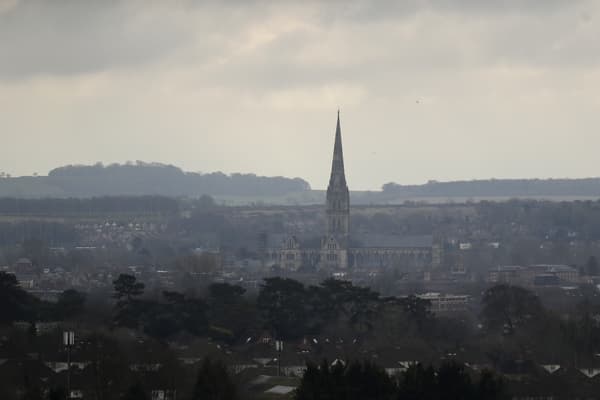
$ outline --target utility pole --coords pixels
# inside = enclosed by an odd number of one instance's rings
[[[67,350],[67,400],[71,398],[71,349],[74,344],[74,331],[63,331],[63,345],[66,346]]]
[[[281,374],[281,354],[283,350],[283,341],[281,340],[276,340],[275,343],[276,350],[278,354],[277,360],[278,362],[278,378]]]

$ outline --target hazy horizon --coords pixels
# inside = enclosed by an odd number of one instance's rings
[[[186,171],[254,173],[258,175],[304,178],[317,190],[327,187],[338,106],[340,110],[347,180],[351,190],[378,190],[383,183],[420,184],[429,180],[448,181],[497,178],[579,178],[600,176],[596,161],[600,138],[597,134],[600,78],[600,3],[589,1],[516,1],[482,2],[473,0],[302,2],[190,2],[125,1],[95,2],[0,0],[0,140],[0,170],[15,176],[41,174],[67,164],[122,163],[130,159],[172,164]]]

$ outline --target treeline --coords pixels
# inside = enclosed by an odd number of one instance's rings
[[[510,371],[516,368],[515,360],[553,360],[557,363],[578,365],[588,367],[594,365],[596,354],[600,353],[600,323],[596,317],[600,312],[600,304],[593,296],[582,301],[566,319],[546,309],[534,293],[521,287],[502,285],[492,287],[484,292],[481,301],[481,311],[477,318],[480,328],[475,330],[476,321],[434,315],[430,309],[430,302],[413,295],[402,297],[384,297],[369,288],[356,286],[349,282],[329,278],[317,285],[306,286],[296,280],[277,277],[264,279],[256,299],[244,296],[245,290],[240,286],[223,283],[210,284],[206,297],[192,297],[176,292],[164,291],[160,299],[150,299],[142,297],[144,285],[130,275],[121,275],[115,282],[115,296],[118,300],[114,310],[114,324],[142,330],[147,334],[160,340],[166,340],[183,331],[198,336],[208,336],[230,343],[239,343],[266,330],[272,337],[294,342],[309,337],[331,336],[339,338],[346,342],[367,341],[377,346],[394,344],[422,360],[434,359],[447,352],[469,354],[477,359],[486,357],[493,367],[503,371]]]
[[[75,317],[81,314],[86,300],[85,294],[72,289],[67,290],[60,294],[56,303],[45,302],[27,292],[20,287],[15,276],[4,272],[0,272],[0,325],[10,324],[17,321],[25,321],[33,323],[43,321],[63,320]]]
[[[310,184],[299,178],[271,177],[235,173],[230,175],[219,172],[203,174],[199,173],[185,172],[174,166],[155,163],[144,163],[139,161],[135,163],[103,165],[99,163],[91,166],[79,165],[71,165],[57,168],[49,172],[48,176],[9,178],[0,179],[0,197],[76,197],[161,195],[166,196],[199,196],[203,195],[222,196],[276,196],[310,190]]]
[[[83,399],[151,400],[179,398],[193,400],[218,399],[233,400],[242,398],[239,386],[222,361],[206,358],[194,365],[182,363],[176,350],[147,337],[141,338],[103,329],[89,331],[76,331],[76,343],[73,349],[74,362],[85,360],[85,366],[72,366],[70,373],[71,388]],[[59,362],[66,360],[67,354],[61,347],[62,331],[56,330],[39,335],[16,328],[4,333],[0,348],[4,360],[0,368],[0,399],[5,400],[62,400],[73,397],[67,395],[67,370],[52,371],[44,361]],[[33,349],[37,352],[35,357],[30,356]]]
[[[350,282],[328,279],[318,285],[305,287],[301,282],[285,278],[265,278],[255,301],[249,301],[244,295],[245,291],[242,287],[225,283],[214,283],[209,286],[206,298],[190,297],[178,292],[164,291],[159,299],[148,299],[143,297],[144,284],[137,282],[134,276],[123,274],[114,282],[115,296],[118,300],[115,307],[114,320],[115,325],[136,329],[140,327],[150,336],[164,340],[183,331],[198,336],[211,336],[230,342],[237,342],[266,330],[274,337],[287,340],[296,340],[308,335],[320,335],[335,326],[339,329],[338,335],[363,335],[373,330],[375,322],[387,312],[400,313],[422,333],[433,327],[433,316],[429,310],[429,302],[414,296],[403,298],[384,298],[368,288],[354,286]]]
[[[556,314],[545,308],[534,293],[521,287],[502,285],[491,287],[482,294],[480,314],[473,320],[435,315],[430,311],[430,303],[413,295],[405,297],[383,297],[369,288],[354,286],[351,282],[328,279],[317,285],[306,286],[295,280],[277,277],[265,279],[256,297],[245,296],[245,288],[225,283],[212,283],[203,296],[166,290],[158,296],[144,294],[145,285],[133,276],[122,273],[114,282],[114,302],[111,312],[111,326],[135,329],[164,343],[183,333],[196,337],[209,337],[228,344],[245,343],[248,337],[257,337],[267,332],[274,338],[292,342],[309,338],[326,337],[340,341],[340,345],[353,347],[352,343],[370,343],[375,348],[394,348],[410,354],[417,360],[433,360],[450,352],[467,362],[485,357],[494,368],[503,371],[513,371],[523,366],[524,359],[534,363],[541,361],[587,368],[596,365],[596,354],[600,354],[600,303],[595,295],[586,296],[566,317]],[[63,293],[58,304],[43,303],[18,287],[15,277],[0,271],[0,298],[2,323],[24,320],[29,321],[50,320],[62,317],[75,317],[85,309],[85,296],[73,291]],[[94,314],[86,311],[84,315],[89,318]]]
[[[5,262],[12,263],[19,257],[25,257],[34,258],[42,252],[49,254],[48,245],[56,246],[76,243],[81,237],[71,223],[71,225],[60,222],[37,221],[27,220],[16,223],[6,222],[0,222],[0,262]],[[20,251],[11,251],[10,247],[16,244],[20,245]],[[35,246],[29,246],[35,243]]]
[[[179,209],[179,203],[175,199],[162,196],[121,196],[117,197],[104,196],[89,198],[54,198],[34,199],[12,198],[0,198],[0,213],[11,215],[44,215],[48,216],[80,214],[91,216],[97,214],[118,214],[122,213],[149,214],[160,214],[167,215],[176,213]]]
[[[353,362],[347,365],[342,362],[338,362],[331,365],[324,360],[319,366],[309,363],[295,395],[295,400],[315,400],[319,399],[338,400],[356,400],[373,399],[382,400],[401,399],[462,400],[492,400],[510,398],[507,393],[505,384],[501,378],[486,370],[480,373],[468,373],[463,366],[452,362],[443,363],[439,368],[430,367],[424,367],[420,364],[411,365],[405,372],[396,376],[390,376],[386,371],[375,364],[367,361],[359,362]]]
[[[422,185],[402,185],[392,182],[382,186],[383,196],[390,195],[401,197],[500,197],[537,196],[600,196],[600,178],[587,178],[583,179],[498,179],[446,182],[430,181]]]
[[[522,265],[540,263],[576,265],[582,266],[588,258],[598,252],[596,245],[600,237],[600,201],[585,200],[564,202],[517,199],[505,201],[482,201],[474,203],[443,205],[405,205],[396,207],[393,212],[378,211],[375,206],[372,212],[355,213],[352,217],[352,230],[357,233],[366,231],[389,234],[412,235],[433,234],[438,238],[458,239],[465,242],[471,242],[476,249],[469,252],[462,252],[465,265],[473,271],[487,272],[488,267],[500,265]],[[497,242],[501,244],[499,249],[485,248],[489,242]],[[445,258],[448,262],[451,256],[450,249],[446,248]]]
[[[384,309],[401,313],[422,332],[432,328],[433,315],[428,310],[428,301],[412,296],[405,298],[383,298],[377,293],[367,288],[355,286],[349,282],[327,279],[318,285],[306,287],[298,281],[276,277],[265,279],[256,298],[252,299],[245,296],[246,290],[240,286],[223,283],[214,283],[209,286],[205,296],[200,297],[173,291],[163,291],[158,298],[145,296],[145,285],[132,275],[122,274],[113,282],[115,303],[112,314],[112,326],[138,329],[155,339],[166,340],[182,332],[200,337],[209,336],[231,343],[243,341],[248,337],[266,331],[275,337],[291,341],[307,335],[319,335],[334,326],[339,328],[339,335],[361,335],[373,330],[376,320],[382,317]],[[76,291],[63,293],[58,305],[41,301],[20,288],[14,275],[0,271],[0,303],[7,305],[1,323],[10,323],[16,321],[47,321],[58,317],[57,310],[69,310],[68,317],[76,317],[84,308],[85,295],[75,296]],[[82,300],[75,306],[70,302],[74,299]]]
[[[429,302],[415,297],[383,297],[368,288],[354,286],[350,282],[328,279],[317,285],[306,286],[294,280],[281,278],[265,278],[256,297],[246,296],[242,286],[214,282],[203,295],[166,291],[157,296],[144,293],[145,285],[133,276],[122,273],[114,282],[114,302],[109,308],[87,303],[87,295],[71,290],[62,293],[57,304],[40,301],[21,289],[13,275],[0,272],[0,325],[9,325],[16,321],[54,321],[59,320],[75,322],[93,330],[127,328],[163,346],[183,338],[211,338],[211,342],[232,348],[261,343],[266,331],[274,338],[285,340],[288,354],[308,339],[312,360],[343,354],[344,360],[368,357],[379,362],[392,359],[395,366],[402,359],[438,365],[440,360],[456,360],[452,370],[421,368],[409,369],[399,381],[387,380],[376,366],[351,364],[347,367],[309,368],[298,393],[299,399],[397,398],[452,399],[491,398],[504,393],[499,381],[465,372],[458,364],[471,363],[485,365],[499,373],[522,378],[510,384],[510,393],[556,395],[589,398],[591,393],[597,393],[597,380],[588,382],[576,369],[597,367],[596,354],[600,354],[600,304],[593,294],[564,316],[555,314],[545,308],[534,293],[523,288],[504,285],[493,286],[483,293],[480,313],[474,321],[465,315],[447,317],[431,314]],[[559,364],[563,372],[550,375],[540,368],[540,364]],[[362,387],[359,382],[372,382]]]
[[[510,231],[515,223],[526,228],[528,232],[538,237],[544,237],[551,240],[573,240],[569,235],[576,234],[576,240],[600,240],[600,201],[581,201],[563,202],[520,200],[512,200],[505,202],[492,202],[484,201],[477,204],[476,209],[479,219],[471,222],[492,233],[497,237],[507,238],[515,233]]]

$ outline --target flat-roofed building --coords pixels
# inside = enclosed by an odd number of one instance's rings
[[[458,312],[467,310],[470,297],[471,296],[465,295],[443,294],[435,292],[431,292],[416,296],[421,299],[430,301],[431,305],[431,311],[435,313],[444,312]]]
[[[550,285],[564,283],[577,283],[579,280],[579,273],[577,269],[566,265],[538,264],[527,266],[500,266],[490,269],[488,273],[487,281],[491,283],[527,286],[542,285]]]

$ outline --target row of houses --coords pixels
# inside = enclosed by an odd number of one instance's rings
[[[580,283],[579,271],[575,268],[565,265],[541,264],[526,266],[498,266],[488,271],[487,281],[491,283],[498,284],[502,283],[505,284],[525,286],[554,286],[568,284],[575,284]]]
[[[30,379],[29,384],[36,385],[43,389],[64,385],[68,378],[71,382],[71,390],[70,397],[79,399],[94,398],[98,390],[94,367],[90,362],[72,362],[70,377],[67,377],[67,362],[43,362],[37,359],[24,359],[16,360],[0,359],[0,378],[15,379],[28,373]],[[284,390],[274,389],[281,380],[273,377],[278,376],[294,378],[290,383],[297,383],[299,378],[303,375],[306,368],[304,364],[278,366],[277,358],[266,357],[253,359],[247,362],[230,364],[229,369],[232,374],[240,376],[247,386],[260,386],[274,394],[286,394],[292,392],[295,386],[286,386]],[[581,384],[591,383],[595,386],[600,383],[600,368],[581,368],[556,364],[537,364],[530,362],[520,362],[516,367],[506,371],[497,371],[510,381],[523,382],[527,376],[538,376],[542,375]],[[158,364],[132,364],[129,369],[140,382],[144,382],[144,386],[150,389],[151,400],[174,400],[177,396],[177,390],[171,379],[165,378],[161,372],[167,366]],[[383,366],[389,376],[397,376],[420,362],[412,360],[399,360]],[[487,364],[472,364],[464,361],[465,368],[474,372],[479,372],[495,368]],[[196,369],[201,358],[192,363],[181,361],[186,368]],[[330,361],[332,366],[338,364],[345,365],[347,361],[341,358]],[[26,391],[25,386],[20,391]]]

